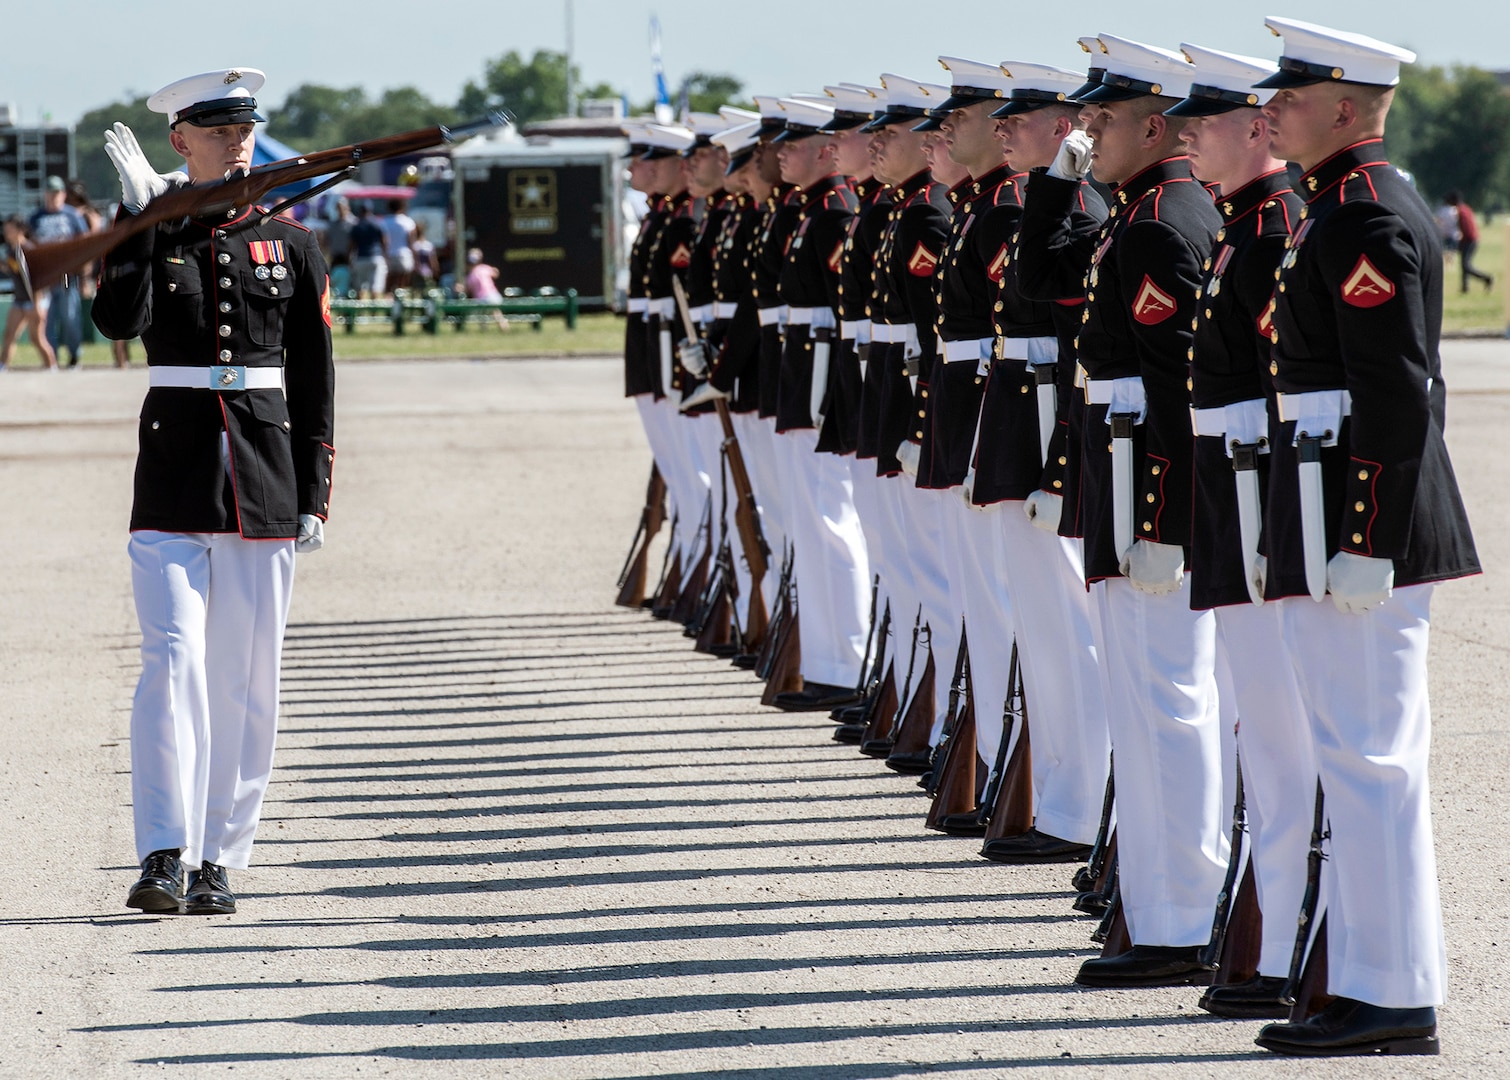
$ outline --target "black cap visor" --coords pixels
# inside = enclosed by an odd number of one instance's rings
[[[1324,82],[1343,81],[1344,70],[1338,67],[1312,63],[1281,55],[1278,62],[1279,66],[1278,71],[1254,85],[1261,88],[1292,88]]]
[[[265,118],[256,111],[257,105],[256,100],[247,96],[196,102],[180,112],[172,127],[184,122],[199,127],[211,127],[232,124],[265,122]]]
[[[773,143],[792,142],[813,136],[827,134],[821,128],[789,124],[771,140]]]
[[[993,118],[1001,118],[1030,112],[1054,105],[1078,107],[1078,103],[1068,95],[1057,92],[1021,88],[1013,90],[1011,98],[999,108],[990,113]]]
[[[867,124],[871,121],[873,114],[837,111],[832,118],[822,125],[821,130],[825,132],[832,133],[850,130]]]
[[[1259,108],[1259,95],[1249,91],[1233,91],[1212,86],[1196,84],[1192,86],[1190,95],[1165,111],[1165,115],[1181,117],[1192,117],[1216,115],[1232,111],[1239,108]]]
[[[878,115],[867,124],[862,130],[869,132],[877,131],[885,127],[896,124],[919,121],[928,115],[927,110],[915,107],[905,106],[889,106],[887,110]]]
[[[756,149],[752,146],[731,156],[724,175],[731,176],[753,160]]]

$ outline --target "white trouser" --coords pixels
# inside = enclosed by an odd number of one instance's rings
[[[855,511],[848,465],[835,455],[816,453],[818,433],[812,429],[796,429],[776,436],[780,454],[788,476],[787,490],[800,614],[802,675],[805,681],[841,686],[854,686],[863,654],[869,607],[870,574],[864,535]]]
[[[914,567],[914,578],[925,621],[930,630],[931,649],[935,665],[934,720],[930,735],[930,745],[938,745],[947,715],[949,693],[962,630],[963,614],[950,579],[958,576],[946,546],[946,520],[956,506],[964,510],[956,491],[915,488],[911,477],[904,477],[903,502],[908,538],[907,554]]]
[[[687,456],[685,440],[673,425],[677,419],[668,399],[658,402],[648,393],[634,398],[654,461],[666,485],[669,519],[677,523],[671,539],[674,551],[681,553],[684,571],[689,570],[687,563],[692,554],[704,503],[704,495],[698,491],[697,474]]]
[[[762,527],[771,554],[769,568],[763,585],[768,611],[774,611],[782,567],[789,535],[783,503],[784,487],[783,470],[778,467],[774,418],[761,418],[754,413],[734,415],[742,445],[746,446],[746,460],[751,476],[751,482],[760,506]]]
[[[949,560],[952,592],[963,611],[966,626],[978,755],[987,766],[994,764],[1003,731],[1003,711],[1009,689],[1010,658],[1013,641],[1012,606],[1000,539],[1002,504],[975,509],[966,508],[957,489],[950,489],[953,505],[948,514]],[[1013,744],[1019,733],[1014,729]]]
[[[716,417],[710,414],[682,414],[668,399],[661,404],[670,410],[672,430],[680,441],[683,455],[689,466],[688,481],[690,496],[696,500],[692,530],[689,534],[695,541],[690,557],[693,562],[700,559],[705,551],[713,551],[718,538],[720,502],[714,487],[719,477],[719,448],[721,441],[721,428]],[[706,523],[708,531],[699,536],[698,530],[703,524],[702,515],[709,506],[708,501],[711,494],[711,512]]]
[[[1428,766],[1430,735],[1427,665],[1431,584],[1398,588],[1382,606],[1362,615],[1342,613],[1329,599],[1319,604],[1305,596],[1279,602],[1284,635],[1311,727],[1331,833],[1329,857],[1323,868],[1323,896],[1328,911],[1328,992],[1389,1008],[1414,1008],[1441,1004],[1445,995],[1445,950],[1432,834]]]
[[[1031,525],[1018,502],[1005,503],[1000,534],[1006,575],[1013,591],[1013,618],[1023,672],[1030,722],[1036,829],[1049,835],[1079,843],[1092,844],[1098,831],[1110,756],[1105,700],[1078,539],[1064,538]]]
[[[1212,915],[1226,870],[1228,810],[1222,807],[1221,749],[1215,676],[1215,620],[1211,613],[1190,611],[1188,574],[1177,592],[1157,597],[1140,593],[1124,578],[1109,579],[1099,591],[1110,693],[1106,699],[1108,726],[1115,759],[1120,889],[1129,931],[1134,944],[1172,947],[1200,945],[1209,940]]]
[[[908,520],[902,502],[911,483],[910,477],[877,477],[872,489],[875,499],[877,527],[882,537],[883,572],[892,606],[893,657],[897,691],[900,696],[910,666],[914,673],[914,682],[921,678],[927,659],[927,650],[921,647],[925,639],[920,636],[915,657],[913,631],[919,608],[919,601],[916,583],[916,569],[909,556]],[[859,462],[858,468],[868,467],[874,475],[874,459]]]
[[[869,566],[873,585],[879,576],[875,602],[875,615],[878,625],[889,599],[886,556],[879,498],[879,479],[876,475],[873,464],[850,455],[841,459],[849,471],[854,504],[865,540]]]
[[[1272,977],[1287,976],[1305,886],[1316,779],[1316,770],[1310,730],[1296,680],[1294,663],[1284,643],[1280,603],[1242,604],[1215,608],[1219,648],[1226,657],[1233,703],[1238,717],[1237,743],[1243,776],[1250,851],[1260,907],[1264,914],[1259,974]]]
[[[132,793],[138,862],[155,849],[182,849],[184,863],[192,869],[207,861],[242,870],[248,863],[274,756],[281,651],[291,595],[295,558],[293,540],[245,540],[234,534],[136,532],[129,540],[135,601],[142,634],[142,672],[133,701],[131,725]]]

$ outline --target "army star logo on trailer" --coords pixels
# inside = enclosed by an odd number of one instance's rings
[[[1133,316],[1140,324],[1152,326],[1163,321],[1175,313],[1176,302],[1174,297],[1157,286],[1149,275],[1145,274],[1132,307]]]
[[[1376,268],[1365,255],[1361,255],[1352,271],[1342,284],[1341,293],[1344,302],[1359,308],[1370,308],[1378,306],[1392,298],[1395,292],[1395,285]]]

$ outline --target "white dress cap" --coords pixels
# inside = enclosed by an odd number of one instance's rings
[[[1416,61],[1415,52],[1360,34],[1337,30],[1298,20],[1269,16],[1264,23],[1275,35],[1283,38],[1283,53],[1279,61],[1279,71],[1264,81],[1266,86],[1275,88],[1299,86],[1326,81],[1337,81],[1391,87],[1399,83],[1399,65]]]
[[[152,111],[168,115],[170,127],[182,121],[203,122],[207,119],[214,123],[245,122],[249,119],[259,121],[264,118],[255,114],[256,107],[255,94],[265,83],[265,72],[252,68],[230,68],[193,75],[176,81],[158,90],[147,99],[147,106]]]
[[[1182,98],[1188,95],[1194,68],[1182,55],[1168,50],[1108,34],[1100,34],[1097,39],[1105,69],[1099,86],[1085,94],[1082,100],[1090,102],[1115,102],[1146,96],[1160,96]]]
[[[1198,116],[1213,115],[1244,107],[1257,108],[1266,103],[1275,92],[1270,89],[1257,89],[1256,84],[1278,71],[1277,66],[1271,61],[1212,49],[1183,42],[1180,51],[1195,68],[1189,96],[1166,112],[1176,116]]]

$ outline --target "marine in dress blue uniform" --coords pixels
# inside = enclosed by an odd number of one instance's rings
[[[1272,312],[1272,371],[1282,423],[1275,443],[1291,443],[1298,459],[1292,472],[1277,460],[1271,467],[1267,528],[1271,596],[1277,594],[1310,725],[1332,837],[1322,880],[1326,913],[1329,1007],[1302,1022],[1268,1025],[1258,1044],[1284,1054],[1437,1053],[1436,1005],[1443,1000],[1446,965],[1431,827],[1427,769],[1430,733],[1426,662],[1431,597],[1435,583],[1479,572],[1478,558],[1443,438],[1445,395],[1439,351],[1443,266],[1431,211],[1388,160],[1381,141],[1399,70],[1414,54],[1376,39],[1288,19],[1269,18],[1267,25],[1285,40],[1278,73],[1263,82],[1277,92],[1266,106],[1276,154],[1300,165],[1299,193],[1307,201],[1279,270]]]
[[[166,223],[137,234],[103,260],[92,318],[111,339],[143,338],[149,358],[150,388],[141,410],[130,541],[134,591],[143,637],[143,668],[131,709],[132,785],[137,850],[144,870],[126,902],[145,911],[235,912],[227,870],[247,868],[274,753],[281,647],[291,594],[295,550],[318,550],[330,504],[333,461],[333,372],[326,268],[312,233],[285,218],[265,218],[256,207],[237,207],[211,217]],[[249,165],[262,72],[237,68],[180,79],[149,97],[149,108],[168,115],[173,145],[186,160],[190,180],[203,183]],[[108,152],[123,176],[123,215],[138,211],[171,181],[151,173],[129,130],[119,123],[107,137]],[[193,870],[184,889],[182,866]]]

